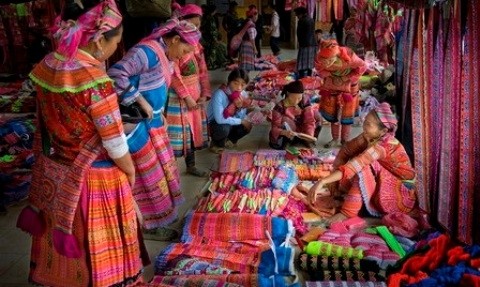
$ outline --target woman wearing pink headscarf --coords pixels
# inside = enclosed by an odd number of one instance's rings
[[[184,201],[180,189],[179,176],[175,159],[168,136],[163,114],[167,98],[168,88],[172,81],[172,74],[178,75],[179,71],[174,62],[188,54],[193,52],[200,39],[200,33],[193,23],[171,19],[157,29],[135,46],[129,50],[122,60],[118,62],[109,69],[108,73],[115,81],[115,86],[122,105],[127,106],[137,105],[143,112],[145,118],[135,125],[130,124],[126,125],[128,146],[135,164],[137,177],[133,192],[143,218],[144,235],[146,239],[170,240],[178,236],[177,231],[163,227],[176,220],[178,205]]]
[[[382,103],[366,116],[363,126],[363,133],[343,146],[334,162],[335,171],[329,176],[317,182],[309,191],[309,199],[313,204],[327,185],[339,181],[338,190],[344,194],[344,201],[338,213],[330,218],[330,222],[340,221],[350,217],[357,216],[363,205],[371,215],[376,216],[397,212],[409,213],[414,207],[416,202],[415,179],[415,171],[403,146],[394,136],[397,126],[397,120],[388,103]]]
[[[124,286],[140,279],[143,267],[141,250],[144,248],[138,234],[139,227],[132,187],[135,183],[135,170],[125,136],[113,83],[105,71],[104,61],[112,55],[121,39],[122,29],[122,18],[114,1],[66,1],[62,15],[58,17],[54,34],[57,40],[58,49],[44,58],[31,72],[30,77],[36,86],[38,114],[37,131],[34,148],[36,162],[34,167],[28,207],[23,209],[16,226],[32,234],[31,268],[29,278],[34,283],[47,286]]]
[[[204,56],[202,44],[198,43],[195,47],[194,51],[181,58],[177,63],[179,68],[180,73],[173,76],[168,96],[168,104],[166,108],[165,113],[168,124],[168,133],[173,150],[176,157],[185,157],[186,168],[187,173],[195,176],[204,177],[209,174],[205,171],[200,170],[196,167],[195,160],[195,150],[201,149],[206,147],[208,143],[208,137],[206,115],[204,104],[211,94],[208,72]],[[177,4],[177,8],[172,15],[176,18],[190,22],[199,28],[201,23],[202,9],[198,6],[194,4],[188,4],[182,7]]]
[[[256,47],[255,40],[257,33],[255,23],[258,19],[258,9],[251,7],[246,13],[247,19],[240,33],[244,33],[240,46],[239,51],[239,68],[244,70],[248,72],[255,70],[255,58],[257,54],[257,49],[260,49],[260,47]]]

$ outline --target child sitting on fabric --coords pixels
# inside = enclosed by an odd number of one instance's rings
[[[343,204],[339,212],[329,219],[331,223],[357,216],[363,205],[371,215],[378,217],[385,214],[397,212],[408,213],[413,209],[416,203],[415,171],[403,146],[394,136],[397,126],[397,120],[388,103],[382,103],[369,113],[365,119],[363,126],[363,133],[354,139],[346,143],[339,152],[333,165],[335,170],[331,175],[319,181],[309,190],[308,199],[312,203],[316,202],[316,197],[322,194],[327,184],[338,182],[338,191],[346,193]]]
[[[313,145],[315,138],[314,138],[316,123],[314,111],[308,100],[306,102],[303,97],[304,89],[303,85],[301,81],[295,81],[286,85],[282,92],[284,99],[277,103],[272,112],[270,136],[270,140],[269,144],[272,149],[284,149],[288,143],[292,143],[296,136],[296,141],[299,141],[305,143],[309,146]],[[297,137],[301,134],[303,134],[314,139],[305,141]]]

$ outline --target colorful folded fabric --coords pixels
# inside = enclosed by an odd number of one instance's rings
[[[254,154],[251,152],[229,151],[225,151],[221,154],[219,167],[218,171],[222,173],[236,172],[238,171],[245,172],[254,167],[253,162]]]
[[[192,213],[187,216],[185,225],[183,231],[182,241],[187,243],[191,241],[195,238],[203,238],[220,241],[231,242],[236,242],[248,240],[263,240],[268,239],[266,232],[268,232],[277,246],[285,242],[288,237],[293,235],[294,229],[291,221],[282,218],[274,217],[270,217],[253,214],[211,213]]]
[[[204,287],[215,287],[219,286],[232,287],[236,286],[249,287],[255,287],[259,286],[264,287],[300,287],[300,284],[297,282],[295,277],[286,277],[278,275],[268,277],[260,274],[230,274],[228,275],[211,275],[207,276],[201,275],[179,276],[155,276],[151,283],[141,285],[139,286],[152,287],[164,287],[164,285],[156,285],[159,284],[166,284],[166,286],[187,287],[195,286]],[[210,284],[212,285],[205,285],[205,282]],[[229,284],[227,285],[221,285],[223,284]]]
[[[315,272],[324,270],[337,271],[353,271],[374,272],[380,274],[382,270],[378,264],[374,261],[364,259],[348,258],[337,257],[327,256],[314,256],[303,253],[299,255],[298,264],[301,270],[305,271],[310,274]]]
[[[386,287],[387,285],[383,282],[370,282],[372,281],[364,282],[342,281],[318,281],[314,282],[308,281],[306,283],[306,287]]]
[[[311,255],[334,256],[332,257],[356,258],[361,259],[364,257],[363,250],[349,247],[345,247],[325,242],[319,241],[311,241],[306,247],[304,251],[308,254]]]

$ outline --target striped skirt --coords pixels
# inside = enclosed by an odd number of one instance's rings
[[[189,151],[205,148],[208,144],[208,133],[206,115],[204,107],[189,111],[184,100],[179,98],[175,91],[173,89],[169,89],[168,96],[168,104],[166,108],[166,117],[168,125],[167,131],[173,151],[176,157],[180,157],[189,153]],[[200,93],[198,85],[198,75],[193,75],[195,76],[183,77],[184,83],[189,88],[194,99],[198,100]]]
[[[239,54],[239,68],[244,70],[247,71],[251,71],[255,70],[255,57],[256,55],[254,51],[254,47],[252,43],[248,41],[243,41],[240,47]]]
[[[155,115],[151,121],[145,121],[138,124],[134,131],[127,136],[127,140],[129,147],[136,169],[136,182],[133,191],[134,196],[144,219],[144,227],[150,229],[164,226],[172,222],[177,217],[177,208],[184,200],[180,188],[179,175],[176,162],[165,127],[163,125],[160,115]]]
[[[317,49],[317,47],[316,46],[313,46],[309,47],[303,47],[299,48],[297,56],[297,65],[296,67],[297,71],[309,69],[313,69],[314,65],[314,61]]]
[[[346,197],[342,208],[348,213],[348,209],[357,211],[361,209],[363,203],[367,210],[371,215],[376,216],[397,212],[408,213],[412,211],[416,202],[416,191],[413,184],[408,181],[403,181],[386,169],[376,160],[370,165],[368,165],[351,180],[344,180],[340,181],[340,189],[349,191]]]
[[[327,91],[321,90],[320,93],[321,97],[320,104],[320,112],[327,121],[335,123],[339,121],[343,125],[352,125],[354,122],[354,117],[358,116],[359,102],[359,96],[354,95],[354,96],[348,93],[332,93]]]
[[[142,269],[141,248],[138,233],[138,224],[131,189],[124,173],[110,163],[104,165],[92,167],[88,172],[81,197],[81,202],[75,216],[73,227],[73,233],[80,247],[85,247],[80,258],[68,258],[59,254],[53,246],[52,229],[53,225],[51,213],[44,211],[47,230],[42,236],[33,236],[32,241],[31,264],[30,277],[33,282],[47,286],[109,286],[117,284],[122,286],[136,281],[141,274]]]

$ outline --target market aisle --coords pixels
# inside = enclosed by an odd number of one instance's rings
[[[28,278],[31,240],[29,236],[15,227],[17,217],[24,206],[25,202],[8,208],[8,214],[4,216],[0,216],[0,287],[13,286],[17,287],[28,286],[34,286],[28,284]],[[179,169],[181,173],[181,177],[182,191],[186,199],[185,203],[180,207],[179,214],[181,219],[195,205],[207,180],[189,175],[185,174],[185,166],[183,158],[178,161]],[[268,148],[268,139],[269,125],[265,124],[259,126],[255,126],[251,133],[243,139],[239,141],[238,149],[255,151],[263,148]],[[197,152],[197,167],[204,169],[210,169],[214,164],[218,162],[218,155],[211,153],[207,149]],[[146,244],[152,263],[155,261],[155,257],[171,242],[164,242],[145,240]],[[229,71],[220,70],[210,71],[211,79],[212,89],[216,89],[219,85],[225,81]],[[321,147],[331,138],[330,133],[330,129],[324,128],[321,133],[316,147]],[[283,50],[281,55],[282,59],[290,59],[296,57],[296,50]],[[145,279],[148,280],[153,277],[153,265],[149,265],[145,271]],[[173,226],[181,231],[183,222],[184,221],[180,220]],[[360,132],[360,128],[355,128],[353,136]],[[258,72],[253,72],[250,74],[252,78]],[[263,53],[270,53],[266,49]]]

